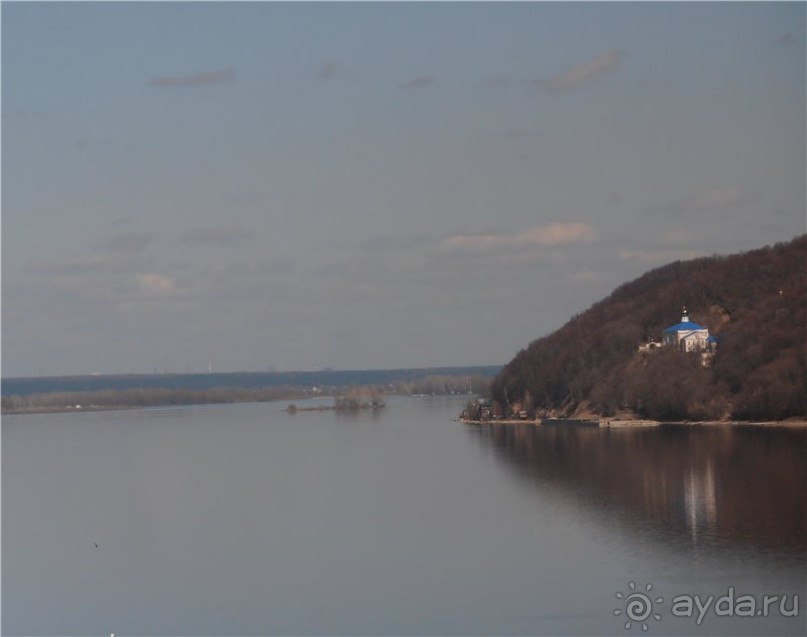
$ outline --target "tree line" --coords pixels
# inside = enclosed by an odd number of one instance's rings
[[[25,395],[3,395],[2,400],[2,411],[10,413],[32,411],[61,411],[67,409],[104,409],[127,408],[244,402],[263,402],[287,398],[307,398],[311,393],[301,388],[285,387],[270,387],[255,389],[231,387],[218,387],[207,389],[136,388],[121,390],[81,391],[69,392],[48,392]]]

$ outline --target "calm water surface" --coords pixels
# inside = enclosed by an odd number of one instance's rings
[[[472,427],[453,422],[462,402],[454,398],[399,398],[380,413],[284,412],[285,402],[117,412],[12,416],[2,419],[2,626],[4,635],[454,635],[805,634],[807,553],[807,431],[753,428],[667,428],[628,430],[518,426]],[[787,612],[799,595],[798,616],[783,618],[776,603],[765,617],[718,616],[710,609],[702,619],[672,616],[672,598],[678,595],[725,596],[730,586],[739,595],[788,595]],[[651,584],[652,613],[626,630],[625,597]]]

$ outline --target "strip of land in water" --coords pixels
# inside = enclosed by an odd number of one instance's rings
[[[807,427],[807,419],[794,418],[778,421],[774,420],[742,421],[691,421],[665,422],[652,420],[636,419],[621,420],[604,418],[599,420],[556,419],[497,419],[475,420],[460,418],[459,421],[470,425],[522,425],[545,426],[587,426],[618,429],[641,428],[664,426],[743,426],[766,427],[787,427],[798,428]]]

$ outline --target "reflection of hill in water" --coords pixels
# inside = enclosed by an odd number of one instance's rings
[[[807,504],[804,496],[807,483],[807,431],[748,427],[706,427],[698,428],[667,426],[652,429],[618,430],[578,427],[493,426],[474,427],[470,431],[485,445],[489,445],[523,480],[569,489],[587,506],[608,515],[643,522],[691,543],[727,543],[804,556],[807,549]]]

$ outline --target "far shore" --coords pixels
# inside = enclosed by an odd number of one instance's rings
[[[17,394],[9,393],[2,396],[2,415],[88,412],[241,403],[292,401],[333,397],[335,410],[349,411],[366,406],[370,408],[383,406],[383,395],[464,395],[472,387],[483,392],[487,390],[490,379],[477,373],[443,373],[414,376],[409,372],[409,376],[403,375],[388,382],[382,374],[378,383],[354,384],[271,384],[261,387],[247,385],[219,386],[196,388],[170,384],[170,378],[164,386],[135,386],[118,389],[80,389],[73,391],[50,391]],[[295,406],[288,411],[313,409],[309,406]]]
[[[14,409],[6,409],[2,410],[2,416],[46,414],[111,412],[124,411],[170,409],[219,405],[238,404],[249,402],[259,403],[276,402],[284,401],[271,401],[261,400],[259,401],[237,401],[170,404],[138,405],[94,405],[74,407],[67,406],[57,407],[34,407]]]

